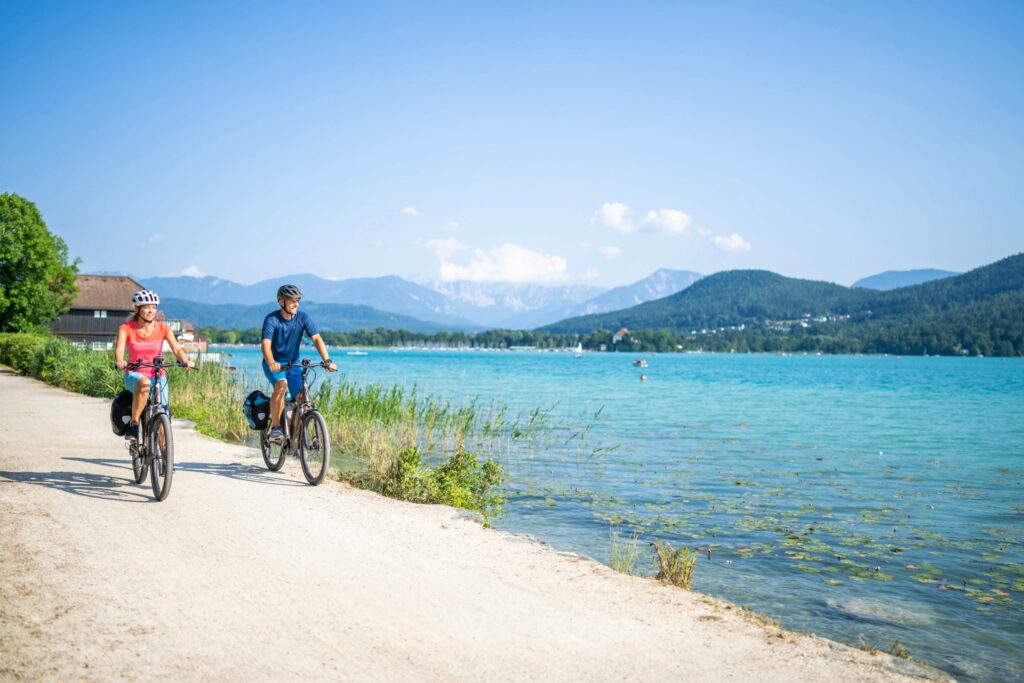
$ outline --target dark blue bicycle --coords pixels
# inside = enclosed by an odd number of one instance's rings
[[[135,482],[140,484],[145,480],[147,472],[151,472],[151,484],[155,498],[161,502],[169,495],[174,467],[174,453],[170,411],[168,405],[161,402],[162,390],[162,383],[166,382],[165,369],[169,367],[180,367],[189,368],[187,364],[179,361],[172,363],[164,363],[163,358],[158,355],[151,364],[139,361],[126,365],[128,370],[135,371],[142,367],[154,368],[156,372],[139,427],[139,437],[130,441],[128,445],[132,460],[132,465]]]

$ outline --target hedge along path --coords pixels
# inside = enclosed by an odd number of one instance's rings
[[[136,680],[140,678],[237,680],[322,679],[361,680],[608,680],[911,681],[916,677],[890,667],[907,665],[893,658],[833,646],[824,640],[765,627],[702,595],[633,577],[527,539],[484,528],[449,507],[408,504],[334,482],[307,487],[293,462],[277,475],[266,471],[254,451],[207,438],[175,421],[177,468],[172,496],[154,503],[147,488],[130,483],[130,466],[122,443],[109,430],[106,400],[74,395],[0,368],[0,634],[0,679]]]

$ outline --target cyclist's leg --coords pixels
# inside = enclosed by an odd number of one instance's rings
[[[273,390],[270,401],[271,413],[271,428],[279,428],[287,394],[287,381],[282,378],[274,383]]]
[[[272,429],[280,427],[280,421],[284,406],[288,385],[285,371],[272,372],[264,360],[262,366],[265,376],[271,384],[273,388],[272,394],[270,398],[270,424]]]
[[[147,402],[147,398],[150,392],[151,382],[149,378],[137,372],[127,372],[124,377],[124,383],[126,388],[133,393],[132,413],[131,422],[137,423]]]

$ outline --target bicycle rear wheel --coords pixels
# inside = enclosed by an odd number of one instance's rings
[[[169,417],[162,413],[155,416],[152,421],[150,436],[151,470],[151,482],[154,495],[158,501],[164,500],[169,493],[173,474],[173,440]]]
[[[324,479],[329,467],[330,449],[330,439],[325,421],[321,414],[315,409],[303,416],[303,428],[299,443],[299,456],[304,476],[311,485],[319,485]]]
[[[270,471],[278,471],[283,467],[286,457],[286,450],[283,444],[276,444],[268,440],[269,427],[260,432],[260,440],[261,452],[266,465]]]

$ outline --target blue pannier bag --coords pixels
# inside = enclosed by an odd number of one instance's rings
[[[250,427],[255,430],[262,430],[266,428],[269,423],[270,413],[270,401],[269,397],[259,390],[255,390],[248,395],[244,401],[243,406],[243,413]]]

